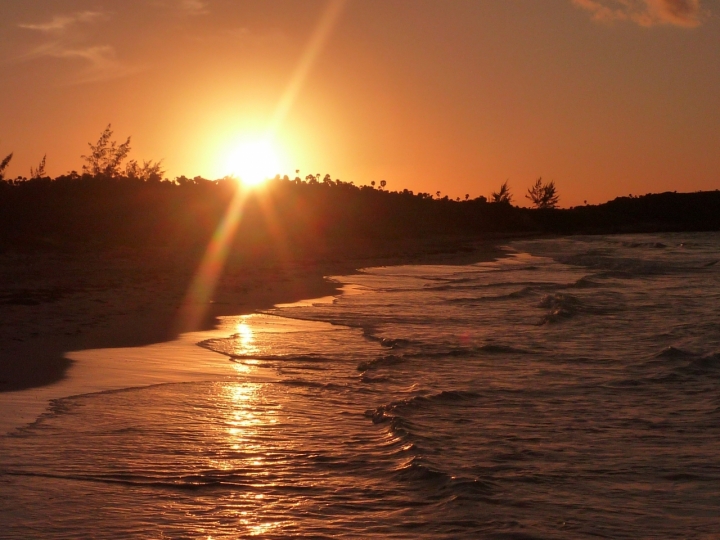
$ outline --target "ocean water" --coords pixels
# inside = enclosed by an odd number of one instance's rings
[[[717,538],[720,533],[720,233],[577,237],[514,242],[500,261],[464,266],[409,266],[374,268],[334,279],[345,285],[345,293],[333,299],[280,307],[262,314],[228,318],[201,346],[227,356],[228,372],[203,379],[58,398],[40,419],[0,438],[0,538],[519,538]]]

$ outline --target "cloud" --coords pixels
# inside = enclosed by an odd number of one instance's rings
[[[187,14],[192,15],[200,15],[209,13],[208,6],[208,2],[204,0],[180,0],[180,9]]]
[[[92,23],[110,18],[107,13],[99,11],[82,11],[67,15],[57,15],[47,22],[35,24],[18,24],[20,28],[38,32],[44,36],[41,43],[15,58],[15,61],[24,62],[44,58],[48,58],[75,63],[74,69],[66,71],[68,79],[64,84],[79,84],[119,78],[138,71],[137,67],[127,65],[118,59],[115,48],[110,45],[87,43],[86,33],[77,28],[69,29],[80,23]]]
[[[152,6],[169,11],[175,15],[184,16],[195,16],[209,14],[210,12],[210,0],[148,0]]]
[[[52,32],[62,32],[75,23],[88,23],[105,17],[104,12],[92,11],[83,11],[68,15],[56,15],[49,22],[34,24],[17,24],[20,28],[49,33]]]
[[[84,68],[79,77],[75,82],[87,82],[115,78],[124,76],[133,70],[123,65],[117,58],[116,52],[114,48],[108,45],[96,45],[77,49],[59,47],[48,52],[48,55],[57,58],[72,60],[78,60],[84,63]]]
[[[52,58],[81,62],[81,69],[75,73],[69,84],[80,84],[120,78],[139,71],[139,67],[126,65],[118,59],[115,49],[108,45],[90,45],[82,47],[71,47],[59,41],[42,44],[20,57],[19,61],[26,61],[41,58]]]
[[[573,4],[592,13],[592,18],[600,22],[629,21],[645,27],[650,27],[660,25],[671,25],[689,28],[700,26],[703,13],[699,0],[572,0]]]

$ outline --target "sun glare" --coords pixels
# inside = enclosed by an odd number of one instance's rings
[[[274,144],[269,139],[262,139],[239,143],[228,158],[227,167],[229,174],[238,177],[243,184],[250,186],[255,186],[259,184],[281,172],[282,164],[279,154]]]

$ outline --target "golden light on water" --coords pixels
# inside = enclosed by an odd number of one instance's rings
[[[243,185],[252,187],[258,185],[282,172],[284,168],[283,159],[275,143],[269,138],[243,141],[237,144],[228,157],[226,165],[226,169],[231,176],[238,177]]]
[[[257,348],[253,345],[254,341],[252,327],[248,324],[243,322],[236,325],[238,342],[239,349],[236,354],[240,354],[245,355],[253,353],[257,351]]]
[[[253,383],[230,385],[225,388],[227,397],[232,404],[234,411],[228,421],[227,433],[229,443],[234,450],[244,449],[245,451],[258,450],[258,445],[252,442],[257,435],[257,429],[262,426],[265,421],[264,415],[257,413],[259,401],[258,393],[260,386]]]

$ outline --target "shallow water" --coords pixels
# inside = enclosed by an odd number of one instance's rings
[[[718,233],[568,238],[515,242],[506,259],[469,266],[414,266],[379,268],[335,279],[353,288],[333,302],[307,303],[222,321],[228,338],[215,331],[201,346],[228,355],[233,370],[199,381],[116,390],[58,399],[39,420],[0,440],[0,518],[3,538],[234,538],[241,537],[374,538],[714,538],[720,528],[720,246]]]

